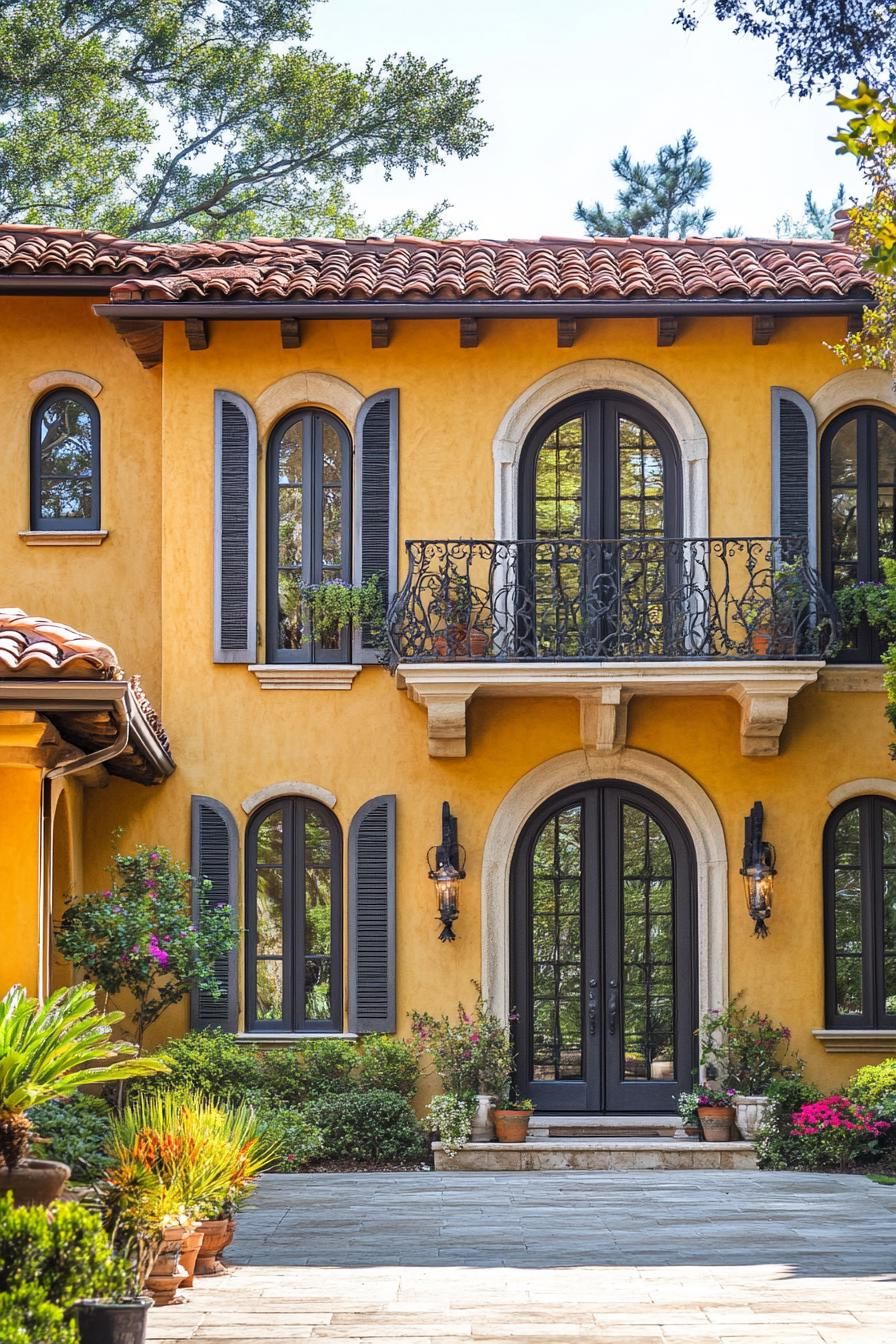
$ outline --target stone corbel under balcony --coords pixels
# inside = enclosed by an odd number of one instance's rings
[[[427,711],[429,755],[436,757],[465,757],[467,750],[466,724],[468,704],[474,696],[509,697],[567,697],[579,700],[582,744],[586,750],[597,755],[611,754],[626,745],[628,704],[634,695],[687,696],[730,696],[741,708],[740,743],[744,757],[777,756],[791,698],[817,680],[823,661],[776,662],[720,660],[716,662],[685,661],[614,663],[401,663],[396,672],[397,685]]]

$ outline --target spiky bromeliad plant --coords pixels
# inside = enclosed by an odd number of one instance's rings
[[[31,1124],[25,1112],[32,1107],[52,1099],[72,1095],[81,1085],[111,1081],[163,1071],[166,1066],[156,1058],[136,1059],[136,1047],[129,1042],[111,1041],[111,1028],[125,1016],[120,1012],[102,1012],[95,1007],[95,988],[87,983],[58,990],[43,1004],[28,996],[24,986],[14,985],[0,1001],[0,1158],[10,1170],[28,1155]]]

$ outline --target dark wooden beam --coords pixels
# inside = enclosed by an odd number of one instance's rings
[[[574,346],[578,332],[578,324],[575,318],[562,317],[557,319],[557,344],[559,348],[569,348]]]
[[[197,317],[187,317],[184,324],[187,341],[190,349],[194,351],[207,349],[209,344],[209,333],[207,320]]]
[[[473,348],[478,347],[480,338],[478,319],[474,316],[464,316],[459,319],[460,343],[460,348]]]
[[[659,316],[657,320],[657,347],[667,347],[673,345],[677,338],[679,330],[679,319],[675,316]]]
[[[752,318],[752,345],[767,345],[771,340],[775,330],[776,320],[775,316],[771,314],[754,314]]]
[[[301,346],[302,335],[300,321],[296,318],[285,317],[280,319],[281,339],[282,347],[286,349],[297,348]]]
[[[847,319],[846,329],[848,336],[860,333],[863,329],[864,313],[850,313]]]
[[[153,368],[162,362],[163,322],[117,317],[111,319],[114,328],[118,334],[132,350],[144,368]]]
[[[391,325],[388,318],[378,317],[371,318],[371,344],[373,348],[385,348],[389,346],[391,333]]]

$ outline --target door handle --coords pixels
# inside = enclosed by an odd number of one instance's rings
[[[616,1031],[618,1010],[618,993],[616,987],[616,983],[611,981],[610,984],[610,992],[608,1000],[608,1030],[610,1035],[615,1035]]]
[[[589,984],[588,1009],[588,1025],[589,1035],[593,1036],[596,1034],[597,1014],[596,996],[595,992],[597,985],[596,979],[590,979]]]

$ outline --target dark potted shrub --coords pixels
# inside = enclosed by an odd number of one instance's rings
[[[56,991],[44,1004],[29,998],[23,986],[13,986],[0,1001],[0,1057],[3,1061],[0,1100],[0,1192],[11,1191],[16,1203],[48,1205],[62,1190],[71,1173],[67,1164],[28,1158],[33,1125],[26,1112],[31,1107],[58,1097],[71,1095],[82,1085],[165,1071],[159,1060],[134,1058],[135,1046],[110,1040],[111,1027],[124,1017],[120,1012],[102,1013],[96,1009],[94,986],[83,984]]]

